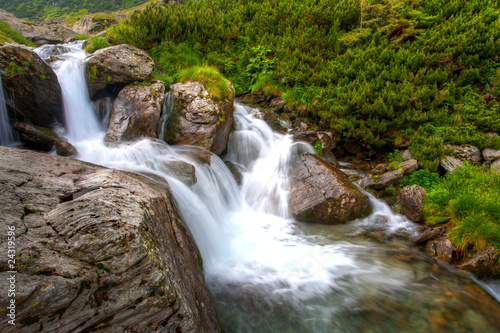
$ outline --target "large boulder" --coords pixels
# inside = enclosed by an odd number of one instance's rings
[[[43,127],[50,128],[56,123],[64,124],[63,110],[62,105],[62,94],[57,77],[53,69],[34,52],[29,48],[22,45],[11,43],[5,43],[0,48],[0,71],[2,78],[4,90],[6,97],[6,102],[10,117],[18,121],[32,124]]]
[[[370,206],[368,197],[349,181],[344,173],[315,155],[307,153],[299,157],[291,167],[290,171],[291,183],[291,189],[289,197],[289,206],[294,218],[300,221],[332,224],[345,222],[365,215],[369,212]]]
[[[136,176],[63,157],[52,156],[31,151],[0,147],[0,181],[2,185],[2,224],[5,231],[0,234],[0,251],[8,253],[7,228],[15,228],[16,327],[8,324],[6,319],[0,322],[0,331],[5,332],[161,332],[219,332],[217,319],[205,289],[200,255],[192,237],[179,218],[167,187],[155,184],[143,177]],[[0,260],[0,315],[5,318],[8,304],[13,298],[8,296],[8,277],[12,275],[7,260]]]
[[[359,184],[362,188],[369,189],[380,190],[384,190],[395,182],[403,177],[405,173],[405,169],[399,169],[392,171],[388,172],[378,175],[368,176],[362,179]]]
[[[451,151],[451,156],[458,159],[462,161],[466,161],[472,164],[480,162],[482,159],[482,151],[477,147],[467,144],[463,145],[446,145],[445,150]]]
[[[117,23],[117,20],[113,18],[104,18],[92,17],[88,15],[84,15],[83,17],[78,20],[73,24],[72,29],[76,34],[83,34],[85,35],[90,34],[94,34],[102,31],[108,28],[108,27]]]
[[[445,155],[441,160],[440,162],[440,166],[447,172],[451,172],[458,168],[462,166],[463,164],[461,160],[454,157]]]
[[[402,209],[404,214],[411,220],[415,222],[422,222],[424,219],[424,198],[427,192],[423,187],[416,185],[406,186],[400,191],[398,198],[398,202],[401,203]]]
[[[233,92],[232,96],[219,103],[210,98],[209,94],[201,82],[187,82],[185,83],[178,83],[171,86],[174,107],[173,113],[168,119],[165,125],[165,136],[163,139],[170,144],[181,144],[198,146],[219,155],[226,149],[229,133],[233,123],[233,114],[234,108],[233,104],[234,94],[234,89],[230,86]],[[227,84],[231,86],[228,80]]]
[[[468,258],[462,263],[458,266],[461,268],[471,272],[479,278],[484,279],[495,277],[499,277],[500,273],[499,250],[496,246],[491,245],[486,250],[480,250],[468,255]]]
[[[25,37],[33,42],[38,46],[45,44],[56,44],[64,42],[67,38],[74,37],[76,33],[66,27],[60,25],[40,24],[30,22],[26,22],[19,19],[12,14],[0,8],[0,19],[7,23],[12,28],[23,35]]]
[[[58,155],[65,156],[73,156],[78,154],[78,153],[75,147],[55,133],[46,128],[24,123],[17,122],[13,124],[13,128],[18,131],[20,140],[26,148],[48,152],[55,147]]]
[[[455,257],[456,249],[450,240],[449,240],[444,237],[441,237],[434,240],[428,242],[425,247],[426,252],[433,258],[442,262],[447,263],[451,263]]]
[[[482,153],[484,160],[489,161],[494,161],[500,159],[500,150],[493,149],[489,148],[487,148],[483,150]]]
[[[154,62],[150,56],[145,52],[135,47],[125,44],[100,49],[85,59],[86,69],[86,78],[90,96],[92,100],[96,100],[106,96],[116,96],[123,87],[128,84],[137,81],[143,81],[150,77],[154,66]]]
[[[157,138],[157,127],[161,112],[165,94],[165,86],[163,82],[159,81],[155,81],[150,85],[133,85],[125,87],[120,93],[114,102],[110,117],[110,121],[107,133],[104,140],[111,143],[123,141],[131,141],[143,137]]]

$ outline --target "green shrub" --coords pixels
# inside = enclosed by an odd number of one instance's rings
[[[427,169],[431,172],[436,172],[444,152],[444,140],[440,131],[430,124],[427,124],[420,127],[412,137],[409,145],[409,149],[414,158],[418,161],[420,168]]]
[[[321,156],[324,154],[322,153],[324,148],[320,140],[318,140],[314,143],[313,147],[317,154]]]
[[[431,172],[427,169],[421,169],[414,172],[408,176],[403,177],[401,181],[402,185],[418,185],[423,187],[429,190],[441,182],[441,179],[438,173]]]
[[[226,98],[231,98],[234,94],[230,86],[230,82],[221,75],[219,71],[215,68],[207,66],[195,66],[184,70],[179,73],[181,82],[190,81],[198,81],[202,83],[205,87],[213,99],[218,100],[222,100]]]
[[[10,42],[14,42],[27,45],[28,46],[35,46],[32,42],[27,39],[21,34],[16,31],[12,28],[5,22],[2,20],[0,20],[0,43]]]
[[[95,37],[90,38],[86,43],[85,48],[85,52],[89,54],[91,54],[100,49],[102,49],[110,46],[110,43],[104,38],[95,36]]]

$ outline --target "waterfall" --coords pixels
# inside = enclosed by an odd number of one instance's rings
[[[18,141],[17,134],[12,128],[8,115],[2,81],[0,76],[0,145],[9,146],[13,146]]]
[[[162,108],[162,112],[158,123],[158,127],[157,131],[159,139],[164,140],[165,132],[165,128],[168,120],[173,111],[173,97],[170,91],[165,93],[164,103]]]

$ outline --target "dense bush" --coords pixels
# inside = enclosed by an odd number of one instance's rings
[[[85,52],[90,54],[100,49],[105,48],[110,46],[109,42],[104,38],[95,36],[95,37],[90,38],[85,44]]]
[[[452,228],[447,236],[460,251],[472,249],[484,249],[491,244],[500,246],[500,200],[497,199],[500,192],[500,174],[490,171],[486,171],[478,166],[466,165],[448,174],[444,179],[433,187],[426,196],[424,209],[427,223],[432,224],[450,221]]]

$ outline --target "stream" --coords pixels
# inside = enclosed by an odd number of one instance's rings
[[[80,42],[61,46],[43,46],[35,51],[44,58],[57,57],[52,63],[62,88],[67,124],[60,132],[79,152],[78,159],[108,167],[139,173],[160,181],[168,181],[185,222],[193,234],[203,257],[206,282],[224,332],[482,332],[500,332],[500,319],[497,302],[467,274],[429,259],[410,245],[407,238],[417,232],[417,225],[396,214],[383,202],[371,196],[373,213],[366,218],[335,226],[299,223],[290,218],[287,200],[289,184],[288,170],[292,162],[303,152],[313,152],[311,145],[293,142],[291,136],[274,133],[260,117],[259,110],[240,104],[235,104],[235,130],[230,136],[227,152],[222,159],[200,148],[191,146],[171,146],[158,139],[148,139],[108,148],[103,141],[106,128],[106,115],[101,120],[88,96],[82,62],[85,56]],[[183,161],[195,166],[197,183],[192,186],[172,177],[165,161]],[[237,184],[224,161],[231,161],[243,175],[242,185]],[[382,240],[370,237],[380,231],[386,235]],[[162,119],[168,118],[171,106],[166,106]]]

